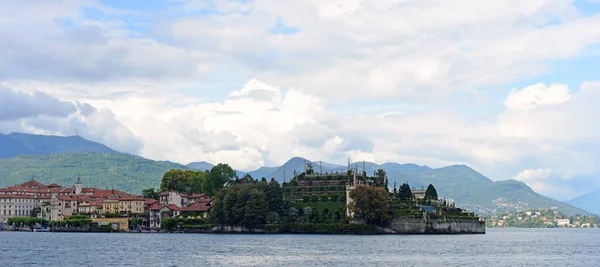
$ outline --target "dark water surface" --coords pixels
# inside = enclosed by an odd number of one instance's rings
[[[204,234],[129,234],[79,233],[28,233],[0,232],[0,266],[600,266],[600,229],[488,229],[487,235],[473,235],[439,236],[429,235],[397,236],[344,236],[322,235],[226,235]]]

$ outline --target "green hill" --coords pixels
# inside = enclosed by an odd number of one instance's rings
[[[55,136],[39,135],[20,133],[12,133],[5,135],[0,133],[0,158],[8,158],[23,155],[45,155],[58,153],[79,152],[91,152],[114,153],[117,152],[102,144],[87,140],[79,136],[70,136],[66,137],[60,136]]]
[[[135,194],[140,194],[143,188],[158,188],[165,172],[171,169],[190,169],[183,165],[169,162],[149,160],[141,157],[118,153],[105,153],[83,152],[81,153],[66,153],[46,155],[31,155],[19,156],[0,160],[0,187],[18,184],[33,178],[43,183],[56,183],[66,186],[72,186],[79,176],[82,180],[84,187],[97,187],[103,189],[117,189]]]

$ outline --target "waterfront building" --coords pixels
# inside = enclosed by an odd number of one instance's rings
[[[17,185],[0,188],[0,222],[7,222],[8,218],[28,216],[36,216],[50,220],[59,220],[79,213],[79,204],[84,203],[95,203],[96,215],[100,214],[103,208],[98,206],[104,201],[112,197],[124,197],[130,195],[126,193],[118,190],[104,190],[96,188],[86,188],[82,186],[81,179],[78,178],[75,184],[71,187],[64,187],[54,183],[45,185],[37,181],[33,180]]]
[[[165,192],[160,194],[159,197],[159,201],[161,205],[174,205],[178,207],[184,207],[188,205],[189,201],[189,196],[185,194],[177,192],[169,191],[171,192]]]
[[[136,196],[125,196],[118,199],[119,203],[119,212],[122,213],[138,213],[136,214],[144,213],[144,201],[145,201],[142,197]]]

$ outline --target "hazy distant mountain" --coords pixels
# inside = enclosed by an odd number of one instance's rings
[[[253,178],[258,179],[265,177],[263,178],[268,178],[270,179],[271,174],[281,167],[269,167],[263,166],[256,170],[248,172]]]
[[[21,155],[45,155],[58,153],[79,152],[90,152],[113,153],[119,153],[106,146],[98,143],[87,140],[79,136],[71,136],[67,137],[55,136],[38,135],[19,133],[11,133],[7,135],[0,133],[0,158],[8,158]]]
[[[201,161],[203,162],[193,162],[186,165],[188,167],[191,169],[199,171],[206,171],[212,169],[215,165],[205,161]],[[237,176],[239,177],[243,177],[246,173],[246,172],[235,170]]]
[[[595,214],[600,215],[600,190],[592,192],[580,196],[571,200],[565,202],[567,203],[574,206]]]
[[[201,161],[203,162],[193,162],[186,165],[187,166],[193,169],[198,170],[204,171],[209,170],[214,167],[214,165],[205,161]]]

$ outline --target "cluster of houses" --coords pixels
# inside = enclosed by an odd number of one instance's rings
[[[140,196],[131,195],[122,191],[109,189],[83,188],[79,177],[73,187],[64,187],[57,184],[45,185],[34,180],[29,181],[22,184],[0,188],[0,223],[6,223],[8,218],[33,216],[45,219],[49,221],[60,221],[75,215],[85,215],[95,219],[107,217],[134,217],[143,219],[143,227],[158,228],[163,219],[170,217],[201,217],[206,218],[212,206],[212,198],[204,194],[198,194],[188,195],[176,192],[165,192],[160,194],[158,200],[152,199],[145,199]]]

